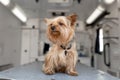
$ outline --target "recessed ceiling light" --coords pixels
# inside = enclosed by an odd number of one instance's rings
[[[0,0],[0,1],[3,5],[8,6],[10,4],[10,0]]]
[[[19,19],[23,22],[26,22],[27,21],[27,17],[25,15],[23,11],[20,7],[16,6],[12,9],[12,13]]]
[[[105,8],[100,5],[94,10],[94,11],[88,18],[86,21],[87,24],[92,24],[105,10]]]

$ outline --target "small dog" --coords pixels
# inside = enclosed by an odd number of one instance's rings
[[[48,27],[47,31],[47,35],[49,39],[53,44],[53,45],[48,52],[45,57],[45,62],[43,66],[43,71],[45,74],[49,74],[50,75],[55,73],[56,72],[61,72],[66,73],[73,76],[77,76],[78,74],[75,69],[77,60],[77,57],[76,44],[74,41],[75,31],[74,33],[76,20],[77,19],[77,15],[73,14],[72,15],[65,17],[66,16],[61,16],[51,19],[47,19],[46,17],[45,21]]]

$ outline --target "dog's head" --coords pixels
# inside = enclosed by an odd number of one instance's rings
[[[51,41],[56,44],[56,43],[61,44],[65,44],[71,40],[73,38],[74,34],[75,24],[77,16],[78,15],[73,14],[72,15],[65,17],[67,16],[61,16],[51,19],[47,19],[46,17],[45,21],[48,27],[47,30],[47,35],[50,41]]]

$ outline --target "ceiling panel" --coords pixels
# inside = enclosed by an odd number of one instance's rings
[[[81,1],[80,5],[77,1],[79,0],[74,0],[73,4],[71,6],[65,7],[60,6],[59,4],[55,5],[48,3],[47,0],[39,0],[38,4],[37,2],[36,4],[35,0],[14,0],[12,1],[18,4],[24,9],[27,14],[29,18],[34,18],[39,17],[41,18],[48,17],[47,14],[48,11],[46,10],[55,9],[60,10],[58,9],[62,10],[60,9],[65,10],[63,9],[67,10],[66,9],[70,10],[70,13],[77,13],[79,17],[79,19],[83,20],[91,14],[93,10],[97,7],[98,3],[98,0],[81,0]]]
[[[37,2],[36,4],[35,0],[11,0],[13,1],[21,6],[25,8],[35,9],[39,9],[40,7],[40,3],[43,1],[39,0],[38,4]]]

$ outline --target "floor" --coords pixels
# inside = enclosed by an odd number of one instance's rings
[[[2,72],[0,72],[0,78],[10,78],[16,80],[120,80],[120,79],[114,77],[108,74],[103,72],[89,67],[79,63],[77,65],[77,70],[79,74],[79,76],[70,76],[66,74],[62,73],[57,73],[53,75],[46,75],[41,71],[42,67],[42,64],[44,63],[40,62],[33,62],[35,63],[31,63],[20,67],[13,68]]]

